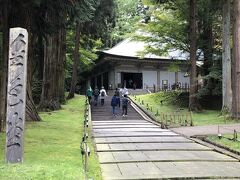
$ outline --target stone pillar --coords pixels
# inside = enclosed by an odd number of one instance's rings
[[[6,129],[6,161],[9,163],[18,163],[23,162],[24,144],[24,130],[25,118],[26,96],[27,69],[28,39],[28,34],[26,30],[21,28],[10,28],[9,48],[8,79],[7,102],[7,106]]]
[[[157,69],[157,91],[160,91],[161,88],[160,87],[161,84],[160,79],[160,69]]]

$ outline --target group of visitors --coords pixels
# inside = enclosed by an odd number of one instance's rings
[[[101,105],[104,105],[104,102],[105,98],[107,95],[106,91],[102,85],[102,87],[100,91],[97,87],[94,90],[94,92],[90,86],[87,90],[86,96],[87,95],[89,101],[89,105],[90,103],[91,105],[92,97],[94,97],[94,106],[97,106],[98,102],[98,99],[100,99]]]
[[[117,109],[119,108],[120,111],[120,101],[121,103],[120,99],[122,99],[122,115],[123,117],[127,116],[128,103],[129,105],[130,103],[130,102],[127,95],[128,95],[128,92],[126,88],[120,91],[117,87],[114,94],[114,96],[112,98],[111,103],[113,116],[119,115],[118,114]],[[122,94],[122,97],[120,97],[120,94]]]
[[[111,100],[112,112],[113,116],[117,116],[120,109],[121,103],[121,99],[122,101],[122,115],[123,117],[127,116],[128,103],[129,105],[130,103],[128,96],[129,92],[128,91],[126,88],[120,89],[116,88],[116,89],[113,96]],[[98,100],[99,98],[102,106],[104,105],[105,97],[107,97],[108,96],[106,91],[102,85],[102,87],[100,91],[97,87],[93,91],[91,87],[88,88],[86,94],[88,98],[90,104],[92,104],[92,97],[94,98],[93,105],[96,106],[98,105]]]

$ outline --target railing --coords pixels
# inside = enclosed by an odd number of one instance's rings
[[[85,103],[84,118],[83,135],[81,144],[80,145],[81,152],[82,158],[83,168],[84,166],[85,178],[87,180],[88,178],[88,159],[90,155],[90,149],[88,145],[88,129],[91,116],[90,118],[90,116],[91,112],[89,111],[91,111],[90,106],[88,99],[87,97]]]

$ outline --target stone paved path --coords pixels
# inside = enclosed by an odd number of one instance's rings
[[[218,125],[210,125],[208,126],[200,126],[186,127],[172,128],[173,131],[177,133],[182,134],[188,137],[190,137],[200,135],[217,135],[218,133]],[[239,132],[240,132],[240,123],[236,123],[238,124],[219,125],[219,130],[221,134],[233,134],[234,130],[234,129]]]
[[[129,113],[127,119],[120,116],[114,117],[111,115],[110,98],[109,98],[104,106],[92,107],[92,129],[97,152],[101,166],[104,179],[106,180],[113,179],[159,179],[163,178],[170,179],[196,178],[201,179],[222,179],[240,179],[240,162],[235,159],[225,155],[215,152],[210,148],[196,143],[169,130],[163,129],[156,125],[144,119],[133,107],[129,107]]]

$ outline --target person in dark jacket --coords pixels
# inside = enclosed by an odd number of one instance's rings
[[[117,87],[115,91],[115,92],[118,104],[117,106],[120,108],[120,91]]]
[[[118,102],[116,94],[113,95],[115,96],[113,96],[111,101],[112,111],[113,115],[116,116],[116,107],[118,104]]]
[[[96,87],[94,91],[93,90],[94,102],[94,106],[97,106],[98,102],[98,98],[100,93],[98,88]]]
[[[126,94],[125,94],[122,100],[122,107],[123,115],[122,113],[123,117],[127,116],[128,103],[129,105],[130,103],[130,102]]]

